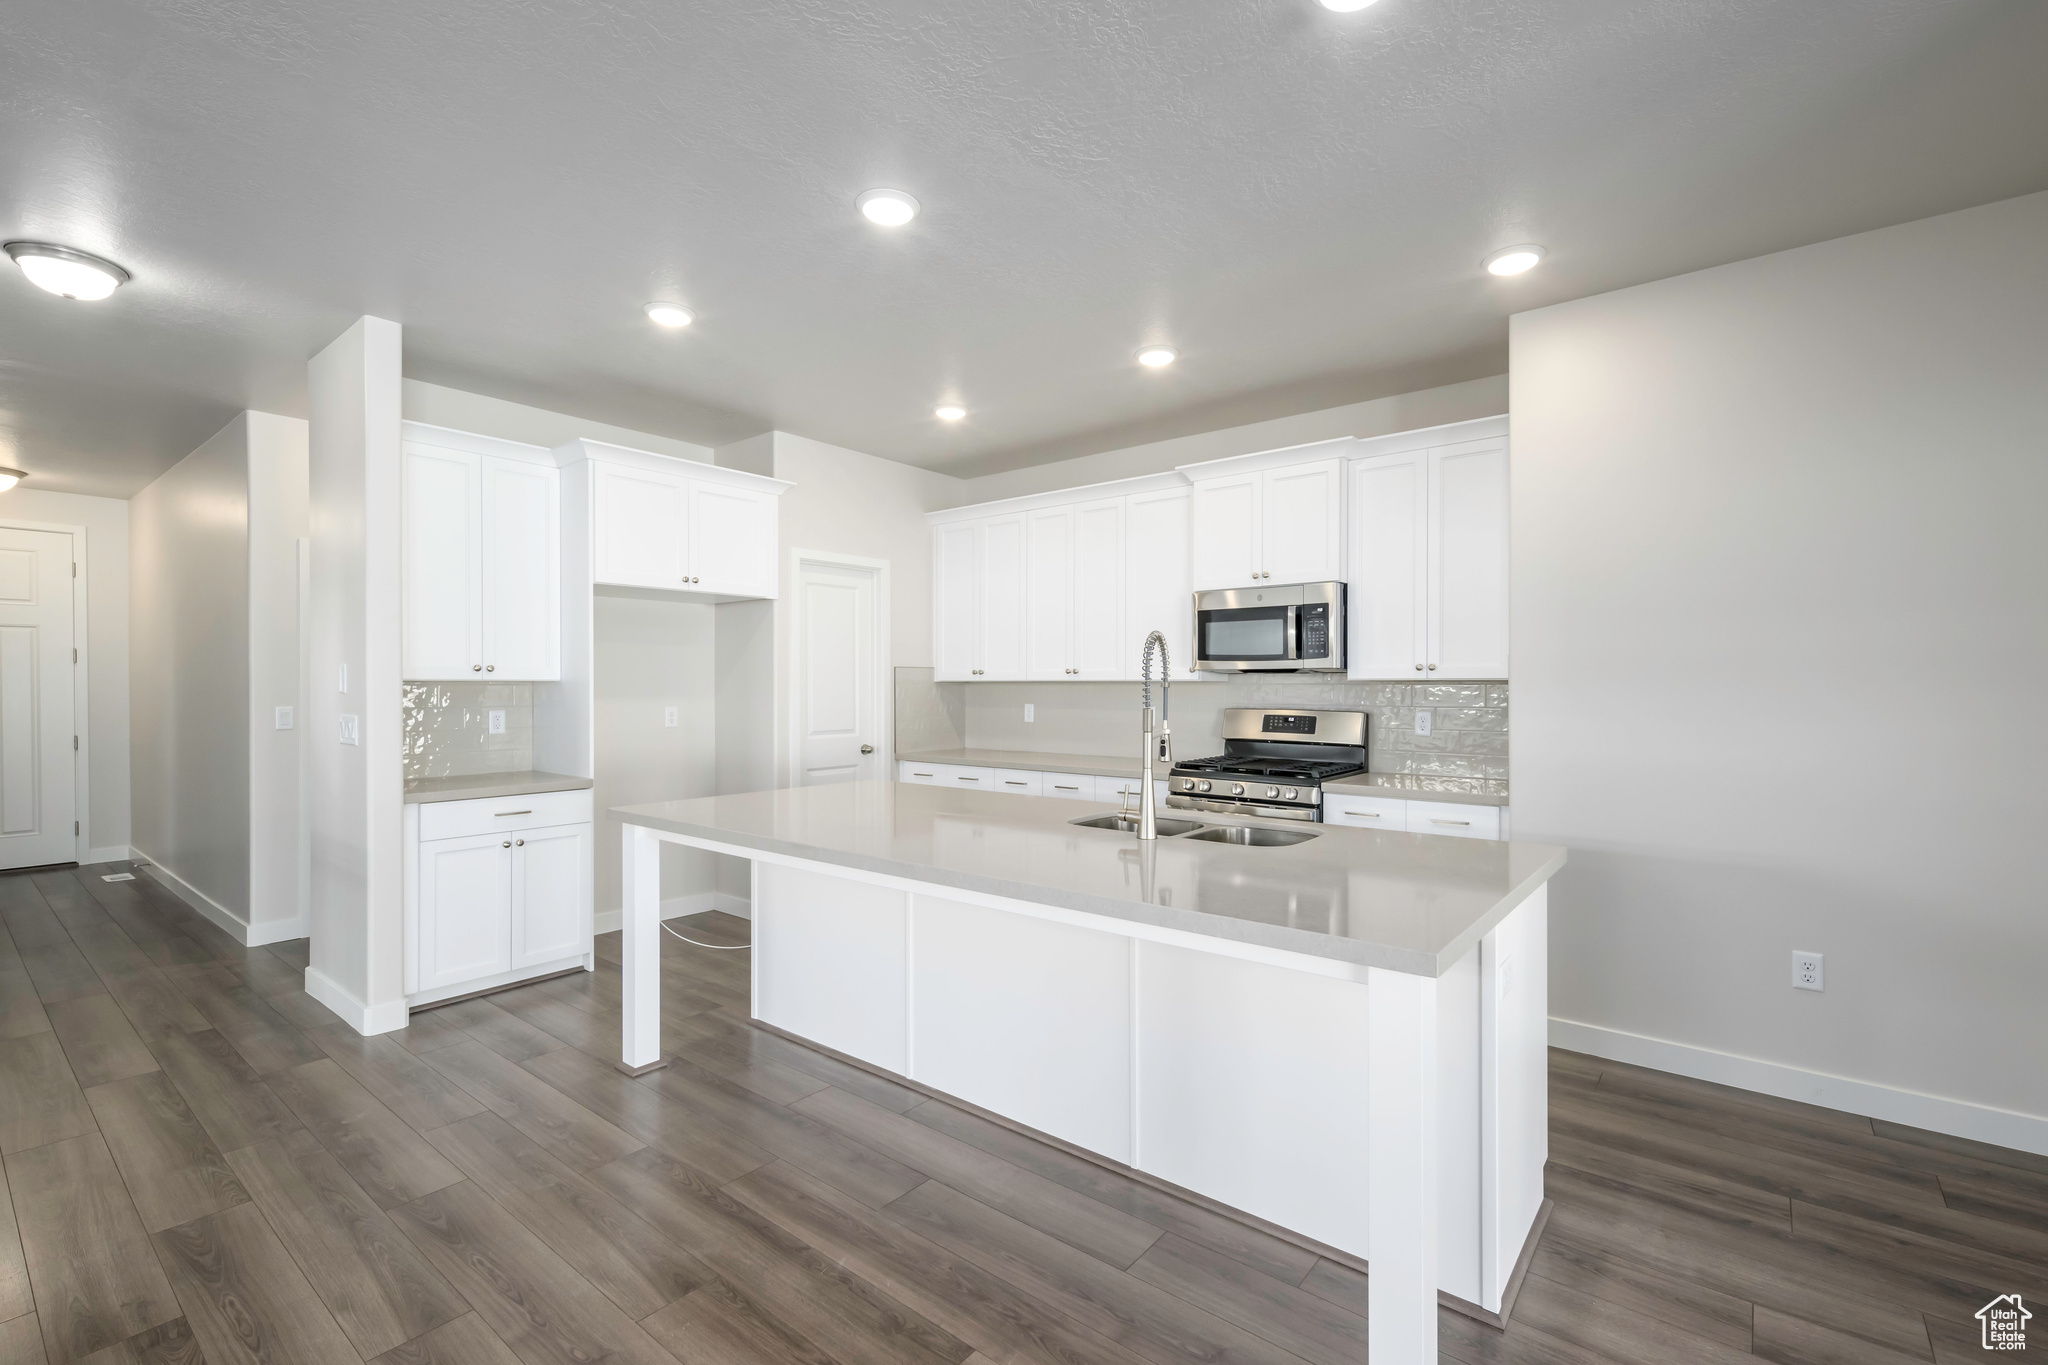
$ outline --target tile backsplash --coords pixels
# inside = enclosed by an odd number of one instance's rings
[[[533,685],[529,683],[434,682],[404,684],[403,704],[404,779],[521,771],[533,768]],[[492,709],[505,712],[504,734],[490,735],[488,720]]]
[[[1507,683],[1372,683],[1297,677],[1178,682],[1173,689],[1171,717],[1176,755],[1186,758],[1221,753],[1221,712],[1230,707],[1260,706],[1367,711],[1372,721],[1367,753],[1371,771],[1437,777],[1508,779],[1509,688]],[[1138,683],[931,683],[928,678],[906,687],[904,670],[898,670],[898,747],[900,751],[962,747],[1081,754],[1118,754],[1137,749],[1139,689]],[[1430,735],[1415,734],[1418,710],[1430,711]],[[1023,721],[1025,703],[1033,704],[1035,721]],[[911,742],[917,735],[930,735],[930,743]]]

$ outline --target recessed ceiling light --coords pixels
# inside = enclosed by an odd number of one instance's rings
[[[694,321],[693,314],[687,309],[671,303],[654,302],[646,305],[645,312],[650,319],[659,325],[670,328],[679,328],[688,326]]]
[[[876,224],[891,227],[904,225],[916,217],[920,209],[918,201],[907,193],[899,190],[878,188],[866,191],[857,197],[856,204],[864,216]]]
[[[4,492],[12,488],[28,476],[26,472],[17,469],[5,468],[0,468],[0,492]]]
[[[1177,353],[1173,348],[1162,346],[1154,346],[1140,350],[1137,354],[1137,362],[1149,368],[1161,368],[1172,365],[1177,359]]]
[[[941,420],[951,422],[963,419],[967,411],[962,407],[951,404],[938,406],[934,411],[934,415]]]
[[[4,249],[33,283],[51,293],[82,301],[94,301],[106,298],[131,278],[126,270],[110,261],[59,245],[27,241],[12,241],[4,244]]]
[[[1526,272],[1540,262],[1545,256],[1545,249],[1536,245],[1520,245],[1502,249],[1487,257],[1484,263],[1487,270],[1496,276],[1510,276]]]
[[[1325,9],[1340,13],[1352,13],[1369,7],[1376,0],[1319,0]]]

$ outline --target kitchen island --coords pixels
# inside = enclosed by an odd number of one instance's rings
[[[624,807],[624,1070],[659,1067],[659,846],[664,840],[747,858],[753,863],[753,1014],[760,1022],[1242,1212],[1369,1267],[1369,1339],[1374,1363],[1435,1361],[1438,1295],[1484,1318],[1500,1315],[1541,1210],[1546,1138],[1546,884],[1565,859],[1556,847],[1203,816],[1203,828],[1152,841],[1074,823],[1110,814],[1090,803],[872,781]]]

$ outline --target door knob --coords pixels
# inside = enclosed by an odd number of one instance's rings
[[[870,744],[863,744],[860,748],[860,752],[864,755],[868,755],[874,753],[874,746]]]

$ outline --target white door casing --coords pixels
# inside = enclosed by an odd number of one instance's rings
[[[13,868],[74,861],[78,852],[78,714],[75,705],[73,537],[66,533],[0,527],[0,867]]]
[[[795,607],[790,665],[792,785],[801,786],[889,778],[894,770],[887,716],[891,696],[887,616],[888,562],[798,550],[791,553],[791,577]]]

